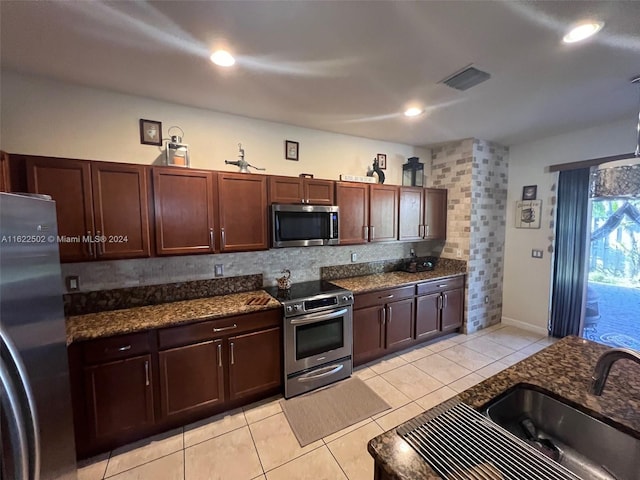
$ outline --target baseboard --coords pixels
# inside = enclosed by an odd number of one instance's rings
[[[503,325],[513,326],[542,335],[548,335],[548,332],[546,328],[537,326],[524,322],[503,316],[501,322]]]

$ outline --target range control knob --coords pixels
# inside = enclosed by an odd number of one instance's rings
[[[295,304],[294,306],[294,310],[297,311],[301,310],[300,309],[300,305],[299,304]]]
[[[344,295],[342,298],[343,302],[353,301],[353,295],[349,294],[351,295]]]
[[[286,306],[286,311],[287,313],[291,313],[293,310],[292,306],[288,305],[290,306]]]

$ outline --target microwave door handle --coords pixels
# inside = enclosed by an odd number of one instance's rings
[[[333,239],[334,237],[334,226],[333,215],[330,215],[329,219],[329,239]]]
[[[9,434],[8,437],[9,449],[12,455],[14,471],[16,480],[29,480],[29,453],[27,436],[19,403],[19,398],[10,378],[9,373],[3,362],[0,365],[0,391],[1,407],[3,411],[8,413],[5,415]]]
[[[13,343],[4,330],[0,327],[0,348],[8,353],[9,358],[13,362],[13,366],[18,375],[23,394],[26,399],[26,408],[28,408],[28,423],[31,431],[27,433],[28,442],[31,443],[31,473],[27,472],[27,476],[31,475],[31,478],[37,479],[40,477],[41,457],[41,445],[39,425],[37,414],[35,398],[29,384],[26,368],[22,362],[17,348]]]
[[[329,314],[323,313],[309,314],[298,317],[290,321],[290,325],[301,325],[308,324],[331,319],[343,316],[349,311],[345,308]]]

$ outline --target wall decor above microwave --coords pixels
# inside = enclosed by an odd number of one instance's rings
[[[271,208],[272,214],[272,244],[273,248],[311,246],[334,245],[339,244],[338,219],[339,210],[337,206],[272,204]]]

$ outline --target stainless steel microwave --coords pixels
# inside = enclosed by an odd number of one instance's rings
[[[334,245],[339,244],[338,219],[339,210],[337,206],[301,205],[272,204],[271,208],[272,212],[272,247],[279,247]]]

